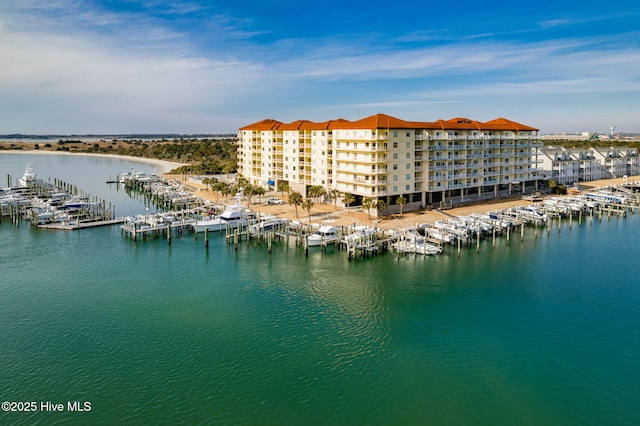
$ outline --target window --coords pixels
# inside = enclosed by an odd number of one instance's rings
[[[406,148],[411,148],[411,142],[406,142]]]
[[[411,178],[410,174],[406,174],[405,177],[406,180],[410,180]]]
[[[410,158],[410,154],[408,151],[406,154],[406,158],[409,159]]]
[[[397,142],[393,142],[393,147],[396,148],[398,147],[398,143]]]
[[[407,162],[406,167],[407,170],[411,168],[411,164],[409,162],[408,164]]]
[[[393,159],[398,159],[398,153],[393,153]]]
[[[398,137],[398,131],[393,131],[393,137]]]
[[[398,175],[393,175],[393,181],[398,181]]]
[[[393,170],[398,170],[398,165],[397,164],[393,164]]]
[[[411,135],[411,133],[410,132],[406,132],[406,137],[410,137]]]
[[[393,192],[398,192],[398,187],[397,186],[393,186]]]
[[[406,185],[405,187],[407,191],[410,191],[410,185]]]

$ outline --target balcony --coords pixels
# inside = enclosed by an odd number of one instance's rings
[[[468,185],[465,183],[460,183],[456,184],[448,184],[447,187],[449,189],[461,189],[466,187]]]

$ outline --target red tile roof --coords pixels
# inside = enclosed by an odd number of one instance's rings
[[[264,120],[242,127],[238,130],[273,130],[278,129],[279,126],[283,124],[279,121],[272,119],[264,119]]]
[[[343,119],[331,120],[319,123],[306,120],[298,120],[291,123],[284,123],[271,119],[267,119],[243,127],[238,130],[314,130],[337,129],[428,129],[451,130],[485,130],[498,131],[502,130],[517,131],[538,131],[538,129],[503,118],[499,118],[486,122],[481,122],[465,118],[454,118],[447,120],[438,120],[434,122],[419,122],[407,121],[384,114],[376,114],[353,122]]]

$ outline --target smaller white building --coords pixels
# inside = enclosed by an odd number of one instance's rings
[[[604,167],[605,178],[617,178],[630,175],[630,171],[628,165],[630,163],[630,159],[638,157],[637,150],[630,149],[629,147],[609,147],[607,148],[597,147],[592,148],[594,155],[601,163]]]

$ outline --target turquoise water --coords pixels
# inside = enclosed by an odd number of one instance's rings
[[[351,262],[339,250],[313,251],[306,258],[301,249],[279,243],[270,254],[264,244],[242,242],[237,250],[220,238],[212,238],[208,249],[190,233],[174,237],[170,246],[164,237],[135,242],[122,236],[118,226],[73,232],[37,230],[4,222],[0,225],[0,400],[5,401],[91,401],[91,412],[0,413],[2,424],[176,424],[481,424],[569,425],[634,424],[640,423],[640,346],[638,241],[640,237],[639,214],[557,228],[526,232],[524,241],[513,235],[509,245],[501,238],[493,249],[490,241],[463,250],[459,259],[454,249],[435,257],[400,257],[390,254]],[[114,190],[103,183],[105,176],[93,174],[108,201]],[[138,200],[122,209],[145,211]],[[86,167],[80,156],[74,162],[75,170]],[[6,156],[0,155],[0,165],[6,164]],[[17,178],[25,167],[19,163]]]

